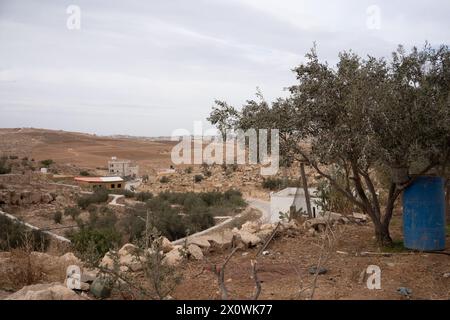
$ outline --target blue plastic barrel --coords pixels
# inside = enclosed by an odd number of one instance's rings
[[[444,179],[440,177],[426,176],[420,176],[403,192],[403,223],[404,245],[407,248],[425,251],[441,250],[445,249],[445,237],[446,233],[445,226],[445,204]]]

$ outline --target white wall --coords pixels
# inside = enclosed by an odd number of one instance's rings
[[[293,195],[283,195],[284,191],[283,189],[281,192],[276,193],[272,193],[270,199],[270,203],[271,223],[279,221],[279,212],[289,213],[290,207],[294,202],[294,204],[297,211],[301,208],[306,212],[307,210],[305,197],[303,193],[300,193],[295,196]],[[314,198],[311,198],[311,209],[317,216],[320,212],[319,208],[314,202]]]

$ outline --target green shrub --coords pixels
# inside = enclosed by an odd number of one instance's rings
[[[8,251],[15,248],[19,248],[24,246],[27,241],[27,237],[31,241],[32,249],[35,251],[45,251],[48,246],[50,241],[47,235],[37,230],[30,230],[25,226],[18,221],[14,221],[4,216],[0,216],[0,251]]]
[[[64,215],[69,216],[74,220],[79,216],[81,212],[80,209],[74,206],[75,207],[66,207],[64,210]]]
[[[191,174],[193,172],[193,168],[192,167],[189,167],[185,168],[184,172],[187,174]]]
[[[78,199],[77,202],[78,206],[83,209],[87,209],[88,206],[92,204],[96,204],[103,203],[107,201],[109,197],[109,193],[106,189],[102,188],[97,188],[92,194],[83,196]]]
[[[137,201],[141,201],[144,202],[152,198],[153,198],[153,194],[149,192],[140,192],[136,194],[135,197]]]
[[[85,223],[80,220],[76,220],[80,229],[67,232],[67,237],[71,240],[74,247],[77,252],[83,255],[89,253],[94,255],[99,258],[104,256],[110,249],[114,249],[121,245],[121,235],[116,227],[117,217],[111,209],[105,206],[97,207],[89,212],[89,220]],[[87,252],[92,250],[95,252]]]
[[[167,176],[163,176],[162,178],[161,176],[160,183],[168,183],[170,181],[168,177]]]
[[[274,178],[268,177],[270,178],[265,178],[262,183],[262,187],[265,189],[274,190],[280,190],[289,187],[301,187],[302,185],[300,181],[299,180],[284,178]]]
[[[54,211],[53,219],[56,224],[60,224],[62,220],[62,212],[60,211],[56,211],[55,213]]]
[[[0,161],[0,174],[7,174],[11,172],[11,166],[6,164],[6,160],[2,158]]]
[[[204,178],[203,175],[195,175],[194,178],[194,182],[197,183],[201,182]]]
[[[84,170],[80,171],[80,176],[90,176],[90,173],[87,171]]]
[[[40,162],[42,166],[43,165],[45,167],[49,167],[50,165],[54,163],[55,162],[51,159],[46,159],[44,160],[43,160]]]

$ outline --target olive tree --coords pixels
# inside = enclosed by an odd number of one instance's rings
[[[395,203],[402,191],[414,181],[414,176],[426,173],[439,167],[445,168],[449,160],[450,132],[450,52],[446,46],[434,49],[427,45],[421,50],[414,48],[408,53],[400,46],[390,59],[369,57],[363,59],[351,51],[339,54],[339,63],[333,68],[325,62],[320,61],[314,47],[306,56],[306,62],[294,69],[298,83],[290,88],[290,97],[276,100],[270,107],[260,104],[258,109],[252,104],[253,110],[259,110],[264,117],[257,117],[253,111],[251,121],[264,118],[264,125],[280,130],[280,151],[288,161],[296,160],[306,162],[322,177],[364,213],[368,214],[373,222],[377,241],[381,245],[389,245],[393,242],[388,231]],[[239,123],[243,123],[248,116],[241,111]],[[387,184],[381,183],[380,173],[385,173]],[[333,172],[340,172],[338,180]]]

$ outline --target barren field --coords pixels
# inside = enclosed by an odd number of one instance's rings
[[[133,160],[137,162],[141,167],[143,173],[148,170],[160,168],[167,168],[170,164],[170,151],[172,147],[176,142],[168,141],[148,141],[141,139],[113,138],[103,137],[88,134],[40,129],[28,129],[0,129],[0,149],[2,153],[23,156],[32,156],[35,160],[52,159],[58,163],[71,164],[83,168],[93,169],[106,167],[108,159],[113,156]]]

